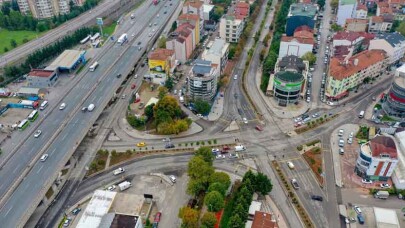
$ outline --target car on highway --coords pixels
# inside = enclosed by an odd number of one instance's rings
[[[360,208],[361,207],[355,206],[353,206],[353,210],[358,214],[361,214],[362,212]]]
[[[380,188],[386,189],[387,188],[392,188],[390,187],[392,186],[387,183],[381,183],[380,186]]]
[[[76,208],[72,210],[72,214],[75,215],[79,214],[81,210],[81,208]]]
[[[176,183],[176,177],[173,175],[169,175],[169,179],[174,183]]]
[[[135,145],[138,147],[145,147],[146,145],[146,143],[144,142],[140,142]]]
[[[47,161],[45,160],[47,159],[49,155],[47,154],[43,154],[40,159],[41,162]]]
[[[35,138],[38,138],[42,133],[42,131],[41,130],[37,130],[34,135]]]
[[[367,184],[372,184],[373,182],[371,180],[367,179],[362,179],[362,183]]]
[[[168,149],[175,148],[175,145],[171,143],[168,143],[165,145],[165,149]]]
[[[107,190],[110,191],[114,191],[116,189],[116,185],[112,185],[108,187]]]
[[[119,74],[118,73],[116,77],[119,78],[123,75],[120,73]]]
[[[242,119],[245,124],[248,124],[248,122],[247,118],[243,117],[245,118]]]
[[[59,110],[61,110],[65,109],[66,105],[66,103],[62,103],[59,108]]]
[[[322,202],[323,201],[323,197],[318,195],[312,195],[311,198],[313,200],[321,201]]]

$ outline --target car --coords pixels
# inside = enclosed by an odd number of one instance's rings
[[[294,169],[295,167],[293,163],[294,162],[289,161],[288,160],[287,165],[290,169]]]
[[[68,227],[70,224],[71,219],[70,218],[66,218],[66,219],[63,224],[63,227]]]
[[[308,96],[306,102],[308,102],[309,104],[310,100],[310,96],[309,98]]]
[[[238,75],[234,75],[234,80],[237,80]]]
[[[380,186],[380,188],[384,188],[384,189],[388,188],[392,188],[390,187],[392,186],[387,183],[381,183]]]
[[[169,175],[169,179],[174,183],[176,182],[176,177],[173,175]]]
[[[59,110],[61,110],[65,109],[66,105],[66,103],[62,103],[59,108]]]
[[[343,148],[339,148],[339,153],[340,155],[344,155],[344,149]]]
[[[343,136],[344,132],[343,128],[342,130],[341,128],[338,132],[338,136]]]
[[[376,97],[374,95],[372,98],[373,101],[376,101]]]
[[[170,138],[165,138],[161,141],[166,142],[170,142],[171,141]]]
[[[323,201],[323,197],[318,195],[312,195],[311,198],[313,200],[321,201],[322,202]]]
[[[37,138],[41,135],[42,131],[41,130],[37,130],[34,135],[35,138]]]
[[[350,132],[349,137],[349,138],[353,138],[354,134],[354,132]]]
[[[112,185],[108,187],[107,190],[112,191],[114,191],[116,189],[116,185]]]
[[[248,122],[247,118],[243,117],[245,118],[242,119],[245,124],[248,124]]]
[[[348,138],[348,142],[347,140],[348,144],[352,144],[353,143],[353,139],[352,138]]]
[[[131,89],[135,89],[136,88],[136,84],[132,84],[131,87]]]
[[[297,122],[295,123],[302,121],[302,119],[303,118],[299,117],[295,119],[294,118],[294,122]]]
[[[167,14],[167,11],[164,11],[164,14]]]
[[[255,129],[259,131],[263,131],[263,127],[259,125],[257,125],[256,124]]]
[[[338,143],[339,147],[344,147],[344,143],[345,144],[343,139],[339,139]]]
[[[168,4],[171,6],[172,6],[172,3]]]
[[[222,159],[227,158],[225,157],[227,156],[223,155],[220,154],[216,156],[216,159]]]
[[[327,104],[331,106],[335,105],[335,103],[330,101],[328,101]]]
[[[318,115],[320,114],[316,113],[312,115],[312,118],[316,118],[320,116]]]
[[[144,142],[140,142],[135,145],[138,147],[145,147],[146,145],[146,143]]]
[[[135,74],[134,78],[137,79],[138,75],[139,74]]]
[[[230,153],[229,156],[229,158],[239,158],[239,155],[238,154],[234,154]]]
[[[83,112],[86,112],[88,109],[88,107],[84,107],[80,110]]]
[[[141,45],[141,41],[140,41],[136,44]]]
[[[150,33],[149,32],[148,37],[152,37],[152,35],[154,34]]]
[[[196,114],[197,117],[202,118],[203,118],[202,114],[198,114],[200,113]]]
[[[362,212],[360,208],[361,207],[355,206],[353,206],[354,211],[358,214],[361,214]]]
[[[135,35],[135,33],[134,33],[130,36],[134,37]]]
[[[41,162],[47,161],[45,160],[47,159],[49,155],[47,154],[43,154],[40,159]]]
[[[174,144],[170,143],[169,143],[165,145],[165,149],[168,149],[175,148]]]
[[[126,94],[123,94],[121,98],[124,99],[126,98]]]
[[[119,74],[118,73],[116,77],[119,78],[123,75],[120,73]]]
[[[348,224],[350,223],[349,217],[348,219],[346,216],[345,221],[345,223]]]
[[[72,210],[72,214],[75,215],[79,214],[81,210],[81,208],[76,208]]]
[[[156,30],[154,29],[152,29],[153,34]]]
[[[212,153],[220,153],[221,152],[220,149],[216,148],[213,148],[212,151]]]
[[[368,179],[362,179],[362,183],[367,184],[371,184],[374,182]]]

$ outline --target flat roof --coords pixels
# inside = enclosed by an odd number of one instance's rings
[[[249,215],[255,215],[256,210],[257,211],[260,211],[262,203],[257,201],[252,201],[249,207]]]
[[[395,169],[394,172],[397,178],[397,182],[398,180],[401,184],[405,184],[405,131],[401,131],[403,132],[399,132],[395,133],[395,136],[399,143],[400,150],[399,148],[400,153],[398,153],[398,160],[399,160]]]
[[[394,210],[376,207],[374,207],[374,213],[375,215],[377,228],[400,228],[400,227],[397,215],[395,211]]]
[[[18,90],[18,92],[16,93],[23,94],[39,94],[40,88],[23,87],[22,87]]]
[[[58,56],[49,66],[44,69],[49,70],[55,70],[59,68],[63,68],[68,69],[72,68],[76,62],[80,59],[81,56],[85,54],[86,51],[68,50],[66,50]]]
[[[29,77],[43,77],[47,78],[53,75],[55,72],[54,70],[38,69],[32,69],[28,74]]]

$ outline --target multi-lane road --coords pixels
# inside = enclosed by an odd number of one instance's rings
[[[58,110],[59,104],[54,104],[40,116],[44,119],[36,128],[42,130],[42,135],[38,138],[29,137],[22,141],[22,145],[14,152],[12,157],[5,163],[0,172],[1,183],[0,188],[0,195],[3,196],[2,207],[0,211],[0,221],[3,227],[18,227],[23,225],[42,198],[52,183],[56,178],[58,171],[67,161],[85,135],[88,129],[96,119],[122,82],[124,77],[117,78],[118,74],[127,75],[146,50],[147,43],[154,37],[149,37],[149,22],[156,22],[155,31],[162,27],[177,5],[179,1],[172,1],[173,6],[165,8],[163,3],[155,6],[149,2],[142,5],[137,11],[137,17],[143,20],[126,21],[118,30],[118,34],[129,33],[129,41],[123,45],[107,42],[104,48],[108,49],[108,53],[97,60],[100,64],[99,68],[94,72],[88,72],[81,75],[82,79],[61,101],[67,104],[64,110]],[[93,103],[96,107],[93,112],[81,112],[81,107]],[[39,157],[45,153],[49,155],[48,159],[44,162],[37,161]],[[2,149],[12,149],[12,144]],[[165,15],[163,11],[169,11]]]

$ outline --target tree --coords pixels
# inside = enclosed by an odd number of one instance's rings
[[[202,225],[203,225],[208,228],[214,228],[216,223],[217,223],[217,219],[215,215],[215,213],[211,212],[206,212],[201,219],[201,221]]]
[[[305,53],[302,57],[302,59],[308,61],[311,66],[315,63],[317,58],[316,58],[315,54],[312,53],[312,52],[309,52]]]
[[[245,226],[242,220],[238,214],[234,214],[234,216],[233,214],[229,220],[228,226],[226,227],[231,228],[241,228]]]
[[[8,52],[10,50],[6,47],[5,46],[3,50],[5,51],[3,52]]]
[[[13,48],[17,47],[17,42],[13,39],[10,40],[10,44]]]
[[[167,94],[168,92],[168,88],[161,86],[158,88],[158,95],[159,99],[163,99]]]
[[[193,228],[197,227],[198,223],[198,211],[189,207],[184,207],[180,208],[178,216],[181,220],[182,218],[182,227],[189,228]]]
[[[211,19],[215,21],[215,22],[219,22],[219,20],[222,16],[224,13],[224,8],[220,6],[216,6],[215,5],[214,10],[211,16]]]
[[[169,31],[173,31],[177,29],[177,23],[178,22],[174,21],[171,27],[171,30]]]
[[[335,23],[331,25],[331,29],[334,31],[341,31],[344,29],[342,27]]]
[[[211,109],[211,105],[208,102],[201,99],[197,99],[194,103],[196,111],[202,114],[203,115],[208,115]]]
[[[173,79],[172,77],[168,77],[166,81],[165,82],[165,87],[170,91],[173,89],[174,85]]]
[[[323,8],[325,5],[325,0],[317,0],[317,4],[321,7],[319,8]]]
[[[231,182],[230,178],[228,174],[224,172],[214,172],[210,177],[209,182],[212,184],[217,182],[223,184],[225,189],[228,189],[231,183]]]
[[[210,184],[208,190],[208,192],[216,191],[220,193],[221,193],[221,195],[225,196],[227,188],[226,190],[225,186],[221,183],[217,182]]]
[[[339,0],[332,0],[330,3],[332,9],[337,9],[337,8],[339,4]]]
[[[229,46],[228,59],[233,59],[234,55],[235,57],[236,50],[236,46],[233,44],[232,44]]]
[[[404,36],[405,36],[405,21],[402,21],[397,28],[396,31],[400,33]]]
[[[195,155],[200,157],[206,162],[210,165],[212,166],[212,165],[214,158],[214,157],[210,148],[208,147],[200,147],[195,153]]]
[[[201,181],[197,179],[190,179],[187,186],[187,193],[191,195],[197,196],[202,192],[206,190],[205,184]]]
[[[158,45],[158,48],[166,48],[166,43],[167,39],[166,37],[162,35],[159,39],[158,43],[157,47]]]
[[[207,194],[204,199],[204,202],[208,209],[208,211],[212,211],[216,212],[220,210],[224,207],[224,198],[220,193],[216,191],[212,191]]]
[[[1,7],[1,11],[3,14],[8,16],[9,15],[11,10],[10,11],[11,7],[11,3],[9,2],[3,2]]]
[[[262,173],[259,172],[256,177],[255,190],[263,195],[265,195],[269,193],[272,189],[272,184],[270,180],[267,176]]]
[[[149,119],[153,118],[153,114],[155,103],[153,103],[145,107],[145,109],[144,113],[148,119]]]
[[[188,176],[192,179],[196,179],[202,181],[203,183],[207,183],[207,188],[208,186],[209,180],[214,171],[213,167],[211,166],[199,156],[195,156],[189,161],[188,166]]]

